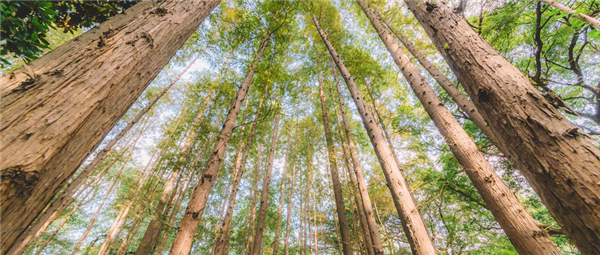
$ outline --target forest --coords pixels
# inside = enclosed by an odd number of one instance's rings
[[[1,1],[0,62],[0,169],[1,175],[0,254],[95,254],[104,255],[194,254],[294,255],[304,254],[376,255],[383,254],[600,255],[600,0],[219,0],[157,1],[151,0]]]

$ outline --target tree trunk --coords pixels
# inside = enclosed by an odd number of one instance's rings
[[[341,234],[344,255],[354,254],[353,250],[351,240],[345,209],[338,168],[335,156],[334,144],[327,111],[327,106],[323,86],[323,79],[319,68],[318,72],[319,90],[319,96],[321,105],[324,131],[326,138],[327,151],[328,151],[329,166],[332,182],[337,211]]]
[[[292,168],[292,176],[289,190],[289,194],[287,208],[286,232],[285,238],[284,255],[289,255],[289,241],[291,224],[290,223],[291,219],[292,203],[294,193],[296,165],[294,160],[294,164]],[[295,154],[296,156],[297,147],[295,144]],[[296,157],[294,157],[295,161]],[[297,143],[297,138],[296,141]]]
[[[472,102],[448,80],[446,76],[437,68],[417,49],[415,45],[410,42],[393,24],[380,13],[377,9],[373,8],[375,12],[387,26],[390,30],[401,42],[415,58],[447,93],[455,101],[461,111],[468,115],[470,120],[474,122],[482,131],[494,144],[498,143],[498,138],[493,133],[490,128]]]
[[[242,126],[240,137],[240,142],[238,146],[238,151],[236,157],[235,168],[234,173],[235,177],[232,188],[227,209],[219,236],[217,239],[215,248],[213,254],[218,255],[224,255],[228,254],[229,245],[232,229],[231,230],[233,212],[239,188],[249,153],[251,149],[260,112],[266,94],[266,92],[260,100],[252,125],[250,132],[247,138],[246,144],[242,152],[243,139],[242,139],[245,126]],[[246,104],[246,110],[248,107]]]
[[[274,156],[276,148],[277,141],[279,128],[280,114],[276,114],[275,121],[273,132],[269,153],[267,167],[263,183],[258,216],[257,224],[253,246],[251,255],[256,255],[260,254],[262,247],[262,242],[264,229],[267,210],[268,204],[271,175],[273,164]],[[279,103],[281,106],[281,98]]]
[[[463,18],[453,13],[451,9],[443,4],[430,1],[406,1],[408,7],[412,11],[452,69],[486,121],[500,140],[499,148],[524,175],[554,217],[582,254],[600,254],[600,213],[600,193],[598,187],[600,180],[600,151],[591,138],[584,134],[547,101],[520,71],[502,57],[473,30]]]
[[[417,207],[407,182],[396,163],[379,127],[377,125],[363,98],[360,94],[354,80],[334,48],[321,28],[315,16],[311,16],[319,33],[336,64],[345,81],[359,112],[372,144],[377,155],[391,193],[405,232],[414,254],[437,254],[437,253],[429,234],[424,221]]]
[[[361,164],[359,160],[357,150],[351,130],[346,111],[345,101],[343,97],[336,70],[332,70],[334,78],[340,106],[341,114],[344,126],[343,127],[354,169],[354,173],[356,176],[356,182],[361,198],[359,201],[362,205],[368,225],[371,239],[373,244],[374,254],[383,254],[383,248],[378,228],[376,223],[370,198],[364,177]],[[393,155],[395,160],[395,155]]]
[[[249,238],[246,244],[248,247],[248,254],[252,254],[252,252],[255,228],[256,211],[258,196],[258,190],[259,178],[261,163],[262,143],[259,143],[257,151],[257,156],[254,174],[255,178],[252,191],[251,213],[250,218],[250,228],[248,231]]]
[[[3,120],[0,129],[3,135],[1,141],[2,202],[1,211],[3,218],[1,227],[2,253],[6,253],[13,245],[15,240],[38,215],[61,189],[88,154],[92,152],[147,86],[210,12],[218,5],[221,1],[194,1],[193,3],[175,2],[141,2],[131,8],[124,14],[116,16],[25,66],[0,78],[2,103],[1,114]]]
[[[160,234],[162,227],[160,218],[164,218],[163,216],[165,207],[173,190],[176,181],[179,175],[179,173],[182,169],[174,169],[171,174],[168,182],[166,183],[155,212],[146,230],[138,248],[135,254],[138,255],[150,254],[154,245]],[[207,95],[198,114],[195,119],[186,138],[186,141],[180,152],[179,164],[183,168],[184,164],[182,163],[187,157],[189,149],[196,135],[196,129],[204,115],[206,107],[211,99],[212,93],[212,89]],[[164,222],[164,219],[161,220]]]
[[[490,209],[495,218],[509,238],[519,254],[562,254],[550,239],[547,233],[540,228],[512,192],[504,183],[484,157],[470,138],[419,72],[415,65],[411,63],[409,59],[389,32],[385,30],[382,23],[364,1],[358,0],[359,4],[382,40],[414,92],[440,132],[444,137],[446,142],[457,159]]]
[[[380,214],[378,210],[378,208],[375,202],[374,201],[374,205],[377,218],[382,227],[383,231],[385,236],[388,241],[390,252],[391,255],[394,255],[396,249],[392,242],[392,240],[387,231],[386,227],[384,223],[381,219]]]
[[[215,179],[213,178],[217,173],[220,168],[221,163],[238,115],[242,103],[251,84],[251,80],[270,38],[271,32],[267,32],[261,42],[258,52],[251,63],[239,89],[222,128],[210,158],[208,160],[202,176],[194,190],[174,241],[170,253],[176,255],[187,255],[190,251],[197,228],[205,207],[206,202],[214,184]]]
[[[279,233],[281,229],[281,217],[283,206],[284,199],[285,183],[286,178],[287,174],[287,171],[289,160],[291,144],[291,137],[292,133],[290,128],[288,135],[288,142],[286,153],[286,159],[285,157],[283,172],[282,177],[282,181],[280,193],[280,197],[279,201],[278,212],[276,220],[276,224],[275,237],[273,243],[273,250],[272,254],[276,255],[278,254],[279,240],[280,235]]]
[[[342,147],[342,153],[348,174],[350,178],[351,186],[354,196],[354,200],[356,205],[359,221],[362,229],[363,237],[365,240],[367,255],[374,254],[373,240],[375,239],[371,236],[369,225],[365,213],[365,208],[362,201],[360,193],[356,186],[357,181],[355,176],[351,169],[352,168],[347,156],[348,155],[346,145],[342,139],[341,143]],[[337,122],[339,128],[340,136],[343,140],[344,135],[341,128],[342,126],[338,112],[336,107],[335,111]]]

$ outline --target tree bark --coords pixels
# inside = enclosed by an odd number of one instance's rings
[[[259,178],[261,163],[262,143],[259,143],[257,151],[257,157],[256,161],[254,174],[255,178],[252,190],[252,197],[250,217],[250,228],[248,231],[249,238],[246,244],[248,247],[248,254],[252,254],[253,242],[254,239],[256,212],[258,196],[258,190]]]
[[[340,224],[340,228],[342,241],[343,251],[345,255],[354,254],[353,250],[351,240],[345,209],[339,174],[339,171],[335,157],[334,143],[327,111],[327,106],[323,86],[323,79],[319,68],[318,72],[319,90],[319,95],[321,106],[324,131],[326,138],[327,151],[328,151],[329,166],[336,205],[336,209],[338,216],[338,220]]]
[[[410,42],[393,24],[380,13],[377,9],[373,8],[373,9],[390,30],[401,42],[408,50],[436,81],[448,94],[456,103],[460,109],[468,116],[494,144],[499,143],[497,138],[494,134],[473,103],[455,86],[448,79],[441,71],[437,68],[417,49],[415,45]]]
[[[313,21],[330,54],[334,60],[345,81],[359,112],[372,144],[376,153],[385,176],[405,232],[414,254],[425,254],[429,255],[437,253],[429,234],[424,221],[417,207],[407,182],[396,163],[380,129],[375,122],[375,120],[359,91],[353,78],[321,28],[315,16],[312,16]]]
[[[279,128],[280,114],[276,114],[275,121],[271,143],[269,151],[267,167],[263,183],[259,209],[258,216],[257,224],[252,251],[251,255],[256,255],[260,254],[262,247],[262,242],[264,229],[267,210],[268,204],[271,175],[273,164],[274,156],[276,148],[277,141]],[[281,98],[279,103],[281,106]]]
[[[381,240],[379,231],[376,223],[370,198],[362,170],[361,164],[358,158],[358,154],[347,116],[345,103],[339,83],[339,79],[335,70],[332,70],[334,77],[343,123],[344,123],[343,128],[352,162],[354,169],[354,175],[350,174],[351,180],[356,175],[356,185],[357,183],[360,197],[358,200],[361,205],[360,208],[364,211],[370,237],[372,241],[373,253],[378,254],[383,254],[383,246]],[[394,160],[396,158],[393,153]]]
[[[565,232],[583,254],[600,254],[600,213],[600,191],[598,187],[600,180],[600,150],[591,138],[583,133],[547,101],[543,96],[518,69],[501,56],[474,31],[470,28],[468,23],[444,4],[430,1],[406,1],[406,4],[423,26],[437,48],[448,63],[486,121],[501,141],[498,147],[524,175],[543,202]]]
[[[597,29],[600,29],[600,21],[599,21],[593,17],[586,15],[582,13],[578,13],[574,10],[554,0],[538,0],[545,3],[561,11],[569,14],[589,24]]]
[[[286,152],[286,159],[285,157],[283,172],[282,177],[282,181],[279,199],[278,214],[276,220],[276,224],[275,237],[273,243],[273,254],[276,255],[278,254],[279,240],[280,235],[279,233],[281,229],[281,217],[283,206],[284,199],[285,183],[290,153],[291,143],[291,137],[292,133],[290,128],[288,135],[287,147]]]
[[[359,4],[384,43],[396,64],[440,132],[453,153],[490,209],[496,220],[500,225],[519,254],[561,254],[546,232],[539,227],[517,198],[497,174],[481,153],[468,135],[421,75],[418,70],[391,35],[384,27],[382,22],[363,0],[358,0]]]
[[[210,158],[208,160],[202,176],[194,190],[174,241],[170,253],[176,255],[187,255],[190,251],[197,228],[205,207],[206,202],[214,184],[215,179],[213,178],[217,173],[220,167],[223,157],[237,118],[242,103],[251,84],[251,80],[263,54],[272,33],[268,31],[263,38],[258,51],[250,65],[243,81],[237,93],[218,138]]]
[[[229,244],[232,231],[231,227],[232,223],[233,212],[237,196],[237,194],[245,168],[246,162],[254,140],[253,140],[260,113],[266,92],[260,100],[252,125],[250,132],[247,138],[246,144],[242,151],[243,139],[240,137],[240,143],[238,146],[238,152],[236,156],[235,168],[234,172],[235,177],[226,212],[219,237],[217,239],[216,245],[213,254],[218,255],[224,255],[228,254]],[[243,125],[240,136],[243,137],[245,125]]]
[[[6,253],[26,228],[62,188],[88,154],[92,152],[147,86],[204,19],[221,1],[194,1],[193,3],[175,2],[141,2],[132,7],[124,14],[116,16],[32,62],[28,65],[0,78],[2,103],[0,110],[3,121],[0,127],[2,132],[1,145],[2,204],[1,211],[3,218],[1,227],[2,253]]]

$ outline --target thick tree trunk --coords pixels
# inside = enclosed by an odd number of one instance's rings
[[[346,111],[345,101],[343,97],[336,70],[332,70],[334,78],[339,101],[344,131],[347,142],[350,155],[354,169],[354,173],[356,176],[356,183],[358,186],[358,190],[361,197],[360,201],[364,210],[369,230],[369,235],[371,238],[373,246],[373,252],[376,254],[383,254],[383,248],[378,228],[375,219],[371,202],[363,172],[361,164],[359,160],[357,150],[351,130]],[[396,158],[394,154],[392,154],[395,160]]]
[[[461,111],[462,110],[468,116],[471,121],[473,121],[491,141],[498,144],[498,140],[473,103],[455,86],[448,79],[441,71],[437,68],[418,50],[416,46],[409,41],[393,24],[380,13],[377,9],[373,8],[373,9],[390,30],[401,42],[415,58],[447,93],[455,101]]]
[[[190,251],[199,222],[203,213],[206,202],[214,184],[214,178],[219,169],[239,112],[243,101],[247,92],[251,85],[251,80],[259,62],[268,44],[271,32],[267,32],[261,41],[259,49],[249,67],[245,77],[237,93],[218,138],[210,158],[208,160],[202,176],[194,190],[174,241],[170,253],[176,255],[187,255]]]
[[[259,209],[258,216],[257,224],[252,251],[252,255],[256,255],[260,254],[262,248],[262,244],[265,222],[268,204],[271,176],[278,135],[280,118],[280,114],[276,114],[272,138],[268,156],[267,167],[263,183]],[[279,103],[281,106],[281,98]]]
[[[362,229],[363,237],[365,240],[366,248],[367,255],[374,254],[373,241],[374,240],[371,236],[370,230],[361,196],[356,184],[357,182],[355,175],[351,169],[352,169],[351,163],[348,159],[348,154],[346,144],[342,139],[341,143],[342,147],[342,152],[343,160],[346,166],[347,171],[350,178],[351,189],[354,195],[354,199],[360,224]],[[343,139],[344,135],[340,118],[337,108],[335,110],[337,122],[339,128],[340,138]]]
[[[314,15],[311,16],[319,33],[336,64],[345,81],[359,112],[372,144],[376,153],[385,176],[405,232],[414,254],[437,254],[437,253],[429,234],[424,221],[417,207],[407,182],[396,163],[379,127],[378,127],[372,114],[368,109],[366,104],[358,89],[354,80],[342,61],[340,57],[327,38]]]
[[[239,188],[244,171],[247,159],[252,146],[258,120],[262,106],[266,94],[266,92],[260,100],[252,125],[250,132],[247,138],[245,147],[243,147],[243,154],[242,151],[243,139],[240,137],[240,143],[238,146],[238,152],[236,156],[234,175],[234,180],[228,204],[227,209],[219,236],[217,239],[215,248],[213,254],[218,255],[224,255],[228,254],[229,244],[232,231],[232,222],[233,212]],[[240,136],[243,137],[245,125],[243,125]],[[246,110],[248,107],[246,104]]]
[[[318,72],[319,90],[319,96],[321,105],[324,131],[326,138],[327,150],[329,155],[328,160],[331,177],[336,205],[336,209],[340,226],[343,250],[345,255],[354,254],[351,242],[351,238],[346,215],[345,208],[339,175],[339,171],[335,157],[335,152],[333,139],[327,111],[327,106],[323,86],[323,79],[319,68]]]
[[[600,212],[600,151],[591,138],[584,134],[545,99],[539,90],[535,88],[523,74],[500,55],[475,32],[463,18],[453,13],[451,8],[439,2],[427,1],[406,1],[407,7],[412,11],[452,69],[482,115],[493,131],[500,139],[500,144],[496,144],[500,149],[523,174],[565,232],[583,254],[600,254]]]
[[[284,199],[285,183],[286,178],[287,174],[287,171],[289,160],[291,144],[291,127],[288,134],[287,148],[286,151],[286,157],[284,163],[283,173],[282,176],[282,181],[279,199],[278,214],[277,213],[276,224],[275,237],[273,243],[273,250],[272,254],[277,255],[278,253],[279,241],[281,226],[281,217],[283,206]]]
[[[294,165],[293,164],[292,171],[292,176],[289,191],[287,210],[286,231],[284,249],[284,255],[289,255],[289,243],[291,224],[290,225],[291,219],[292,203],[293,199],[295,182],[296,162],[294,161]],[[295,144],[295,154],[296,156],[297,147]],[[296,143],[297,141],[299,139],[296,139]],[[294,160],[296,159],[294,155]]]
[[[174,186],[179,174],[183,169],[174,169],[171,174],[169,180],[165,185],[164,189],[158,203],[155,213],[154,213],[140,244],[135,254],[140,255],[150,254],[155,243],[159,237],[162,227],[160,223],[165,221],[164,216],[163,218],[165,207],[168,202]],[[212,89],[206,96],[204,101],[201,105],[202,109],[200,109],[198,114],[195,119],[186,138],[185,145],[181,148],[179,162],[180,166],[183,167],[183,163],[188,156],[188,152],[196,135],[196,129],[204,115],[207,106],[212,96]]]
[[[416,67],[403,51],[390,33],[384,28],[383,24],[375,14],[363,0],[357,1],[367,16],[414,92],[440,132],[444,137],[446,142],[457,159],[490,209],[495,218],[509,238],[519,254],[562,254],[549,238],[548,234],[539,227],[517,198],[497,174],[481,153],[468,135],[421,75]]]
[[[252,254],[252,250],[253,246],[252,246],[254,239],[256,212],[258,196],[258,187],[260,178],[259,177],[260,173],[261,163],[262,143],[259,143],[257,150],[257,157],[256,161],[254,174],[255,178],[252,190],[252,196],[250,218],[249,222],[250,224],[250,228],[247,232],[249,236],[246,245],[248,246],[247,251],[248,249],[248,254]]]
[[[12,247],[14,242],[74,173],[85,157],[95,149],[105,135],[117,122],[164,66],[210,12],[218,5],[220,1],[194,1],[193,3],[181,2],[141,2],[119,15],[61,46],[26,66],[0,78],[2,103],[1,114],[3,120],[0,129],[2,133],[1,144],[2,205],[1,210],[3,218],[1,228],[2,254]]]

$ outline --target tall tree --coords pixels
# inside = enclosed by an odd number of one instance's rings
[[[404,1],[421,24],[455,74],[494,133],[498,136],[501,143],[496,145],[524,175],[548,209],[571,240],[583,254],[600,254],[600,213],[600,190],[598,186],[600,182],[600,150],[591,138],[583,133],[557,110],[530,82],[521,72],[499,54],[475,32],[463,18],[453,13],[451,8],[440,2],[428,1]]]
[[[259,255],[261,252],[264,229],[269,197],[269,193],[271,177],[272,170],[278,135],[280,118],[280,112],[275,116],[273,131],[269,153],[267,161],[267,166],[264,179],[261,193],[260,204],[258,214],[256,230],[254,237],[254,241],[252,245],[252,255]],[[282,96],[280,99],[278,106],[282,105],[281,104]]]
[[[288,133],[288,139],[287,143],[286,156],[284,162],[284,167],[282,171],[282,180],[279,198],[278,215],[277,213],[276,224],[275,237],[273,243],[273,254],[278,254],[279,242],[280,233],[281,227],[281,216],[283,207],[285,187],[286,182],[287,170],[289,162],[291,143],[291,139],[292,131],[291,126]]]
[[[319,89],[319,96],[321,108],[324,131],[326,138],[326,143],[328,154],[328,162],[333,186],[336,209],[340,226],[340,230],[342,239],[342,243],[344,255],[354,254],[352,247],[351,239],[346,213],[339,175],[339,171],[335,157],[336,153],[335,154],[333,139],[327,111],[328,110],[323,87],[323,79],[320,68],[318,66],[318,59],[317,62]]]
[[[414,254],[437,254],[437,252],[425,224],[424,220],[417,207],[407,182],[401,171],[395,161],[379,127],[377,125],[374,118],[359,91],[353,78],[349,72],[326,35],[315,16],[311,14],[315,26],[344,79],[362,119],[372,144],[374,148],[385,176],[405,232]]]
[[[250,214],[249,221],[250,227],[247,232],[248,233],[248,237],[246,241],[247,251],[249,252],[245,254],[252,254],[253,245],[254,239],[256,215],[256,208],[258,197],[259,175],[260,175],[261,163],[262,143],[259,143],[257,150],[257,153],[254,174],[254,182],[252,190],[252,195],[250,209]]]
[[[193,240],[207,200],[215,181],[214,177],[220,168],[223,157],[243,101],[247,92],[251,85],[251,80],[266,48],[273,31],[267,31],[262,39],[258,50],[248,69],[234,100],[218,138],[201,178],[194,190],[191,198],[170,251],[173,254],[188,254],[191,248]]]
[[[66,183],[89,153],[95,149],[107,133],[117,122],[180,47],[221,1],[196,1],[192,3],[174,2],[163,2],[159,3],[141,2],[130,8],[125,14],[117,16],[23,67],[0,78],[2,103],[0,110],[3,120],[1,125],[2,135],[1,144],[2,202],[1,211],[3,218],[1,225],[2,253],[6,253],[11,248],[18,237]]]

